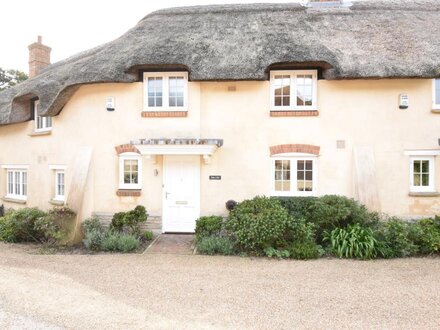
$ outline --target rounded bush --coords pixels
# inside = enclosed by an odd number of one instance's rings
[[[276,246],[276,242],[282,239],[288,225],[290,217],[287,211],[283,208],[278,200],[259,196],[253,199],[244,201],[238,204],[230,213],[226,224],[226,228],[237,242],[239,248],[246,252],[262,254],[266,248]]]
[[[199,240],[204,237],[215,236],[219,235],[221,232],[223,224],[223,218],[220,216],[203,216],[196,220],[196,227],[195,231],[196,239]]]

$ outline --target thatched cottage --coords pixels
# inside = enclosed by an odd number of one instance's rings
[[[422,216],[440,213],[440,160],[436,156],[440,154],[440,64],[440,2],[433,0],[398,0],[392,1],[312,1],[305,3],[208,6],[166,9],[148,15],[120,38],[48,66],[50,49],[39,41],[29,46],[31,79],[0,93],[0,193],[6,207],[37,206],[45,210],[53,204],[67,204],[78,212],[81,220],[95,213],[103,217],[142,204],[147,208],[157,228],[165,232],[192,232],[198,215],[226,213],[225,202],[232,199],[238,201],[258,195],[285,196],[307,196],[338,194],[356,198],[372,209],[400,216]]]

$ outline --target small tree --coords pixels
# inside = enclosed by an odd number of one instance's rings
[[[18,70],[6,70],[0,67],[0,91],[1,91],[16,85],[28,79],[28,75],[25,73]]]

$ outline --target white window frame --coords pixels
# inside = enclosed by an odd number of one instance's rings
[[[409,164],[410,168],[409,173],[410,171],[410,176],[409,180],[410,184],[410,192],[435,192],[435,157],[433,156],[412,156],[411,155]],[[429,161],[429,186],[414,186],[414,161]]]
[[[313,111],[318,110],[317,97],[317,70],[283,70],[285,71],[272,70],[270,73],[270,111]],[[300,106],[296,105],[297,96],[297,83],[296,83],[298,75],[312,75],[313,84],[312,87],[312,105],[308,106],[309,105]],[[275,106],[275,75],[290,75],[290,106]]]
[[[436,100],[436,80],[439,80],[440,82],[440,78],[436,79],[433,79],[432,82],[432,109],[436,110],[440,110],[440,104],[440,100]],[[437,103],[438,101],[439,103]]]
[[[301,196],[305,197],[310,196],[317,196],[318,192],[317,190],[318,184],[318,166],[317,157],[318,156],[304,153],[286,153],[284,154],[279,154],[271,156],[271,196],[287,197],[292,196]],[[297,191],[297,160],[312,160],[313,177],[312,186],[312,191]],[[290,182],[291,191],[275,191],[275,160],[290,160]]]
[[[8,198],[26,201],[28,192],[28,171],[27,173],[28,166],[24,165],[3,165],[2,168],[6,170],[6,198]],[[10,181],[10,174],[12,174],[12,184]],[[19,184],[16,179],[17,177],[19,178]],[[11,186],[12,189],[10,189],[10,184]]]
[[[44,132],[51,131],[53,122],[52,117],[43,116],[39,116],[38,113],[39,104],[39,100],[35,100],[37,101],[34,101],[34,126],[35,132]],[[41,127],[38,127],[40,122],[41,122]]]
[[[130,153],[124,153],[119,155],[119,189],[132,190],[138,190],[142,189],[142,158],[140,154],[136,153],[132,153],[128,152]],[[136,184],[130,184],[124,183],[124,161],[126,160],[137,160],[138,164],[138,183]]]
[[[186,111],[188,106],[188,72],[180,71],[176,72],[144,72],[143,76],[144,82],[144,111]],[[169,77],[182,77],[184,81],[184,95],[183,106],[169,106]],[[163,90],[162,99],[162,106],[158,107],[150,107],[148,103],[148,77],[162,77],[162,92]]]
[[[54,200],[61,201],[65,201],[66,189],[66,178],[65,171],[62,169],[57,169],[54,171],[55,177],[55,193]],[[63,178],[63,194],[59,194],[59,189],[58,191],[59,185],[59,175],[62,174]]]

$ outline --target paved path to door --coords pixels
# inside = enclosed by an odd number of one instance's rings
[[[144,254],[167,254],[186,255],[193,254],[193,247],[194,235],[186,234],[161,234],[147,249]]]

